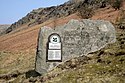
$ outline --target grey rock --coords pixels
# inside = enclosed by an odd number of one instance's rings
[[[94,20],[84,19],[80,21],[76,20],[72,20],[66,24],[62,26],[59,26],[54,29],[46,26],[41,28],[39,33],[38,42],[36,57],[36,63],[35,61],[36,66],[35,69],[38,73],[43,74],[47,72],[52,69],[59,64],[61,64],[61,62],[46,62],[46,55],[48,38],[51,34],[56,33],[60,35],[62,44],[62,62],[64,62],[71,59],[75,57],[84,56],[82,55],[87,55],[88,53],[97,51],[103,48],[108,44],[110,43],[114,43],[116,41],[115,30],[114,26],[109,22],[108,21],[98,20]]]
[[[0,25],[0,35],[5,34],[7,29],[8,29],[10,25],[6,24],[7,25]]]

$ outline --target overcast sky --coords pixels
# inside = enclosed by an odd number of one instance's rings
[[[0,3],[0,24],[11,24],[15,22],[23,17],[28,13],[34,9],[40,8],[41,7],[45,7],[54,6],[62,4],[67,1],[69,0],[1,0]]]

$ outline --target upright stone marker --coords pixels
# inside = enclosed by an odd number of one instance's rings
[[[52,69],[56,66],[62,62],[63,62],[72,58],[77,57],[79,56],[88,54],[88,53],[97,51],[104,47],[108,44],[110,43],[114,43],[116,41],[115,30],[113,26],[110,22],[106,21],[98,20],[93,20],[85,19],[80,21],[76,20],[72,20],[68,23],[62,26],[56,27],[55,30],[49,27],[42,27],[40,30],[38,41],[37,51],[36,60],[36,65],[35,69],[38,73],[43,74],[47,72]]]

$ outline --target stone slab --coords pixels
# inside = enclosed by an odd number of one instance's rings
[[[59,35],[61,39],[61,46],[62,44],[61,50],[62,62],[64,62],[75,57],[78,57],[83,55],[87,55],[88,53],[97,51],[103,48],[108,44],[110,43],[114,43],[116,41],[115,30],[114,26],[109,22],[108,21],[98,20],[94,20],[84,19],[80,21],[76,20],[72,20],[70,21],[66,24],[62,26],[59,26],[54,29],[50,27],[47,27],[45,26],[40,29],[38,40],[38,43],[36,56],[36,60],[35,65],[36,63],[35,69],[38,73],[43,74],[54,68],[56,66],[61,63],[57,61],[47,62],[46,58],[47,56],[48,44],[50,35],[55,33]]]

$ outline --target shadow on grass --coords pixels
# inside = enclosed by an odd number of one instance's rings
[[[34,70],[28,70],[30,71],[26,72],[26,78],[34,77],[41,76],[39,73]]]

